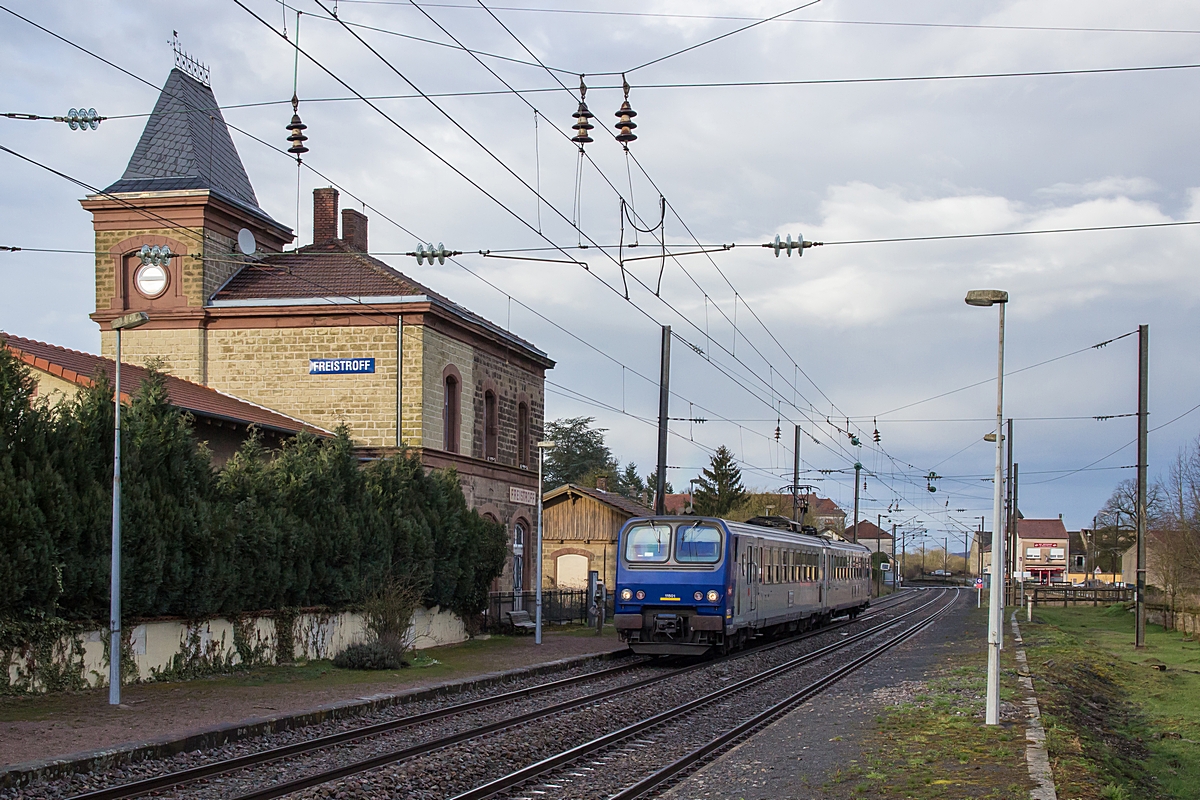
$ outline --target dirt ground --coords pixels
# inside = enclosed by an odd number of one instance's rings
[[[261,668],[242,673],[183,682],[139,684],[122,688],[122,706],[109,707],[107,689],[42,696],[0,697],[0,766],[60,757],[71,754],[165,738],[179,738],[191,732],[241,721],[289,715],[344,701],[387,694],[578,656],[624,649],[610,627],[602,638],[590,630],[547,631],[539,647],[532,636],[500,636],[422,651],[418,663],[437,662],[424,666],[386,672],[339,671],[326,661],[294,666]]]

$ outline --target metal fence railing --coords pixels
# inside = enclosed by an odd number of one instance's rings
[[[567,624],[587,624],[588,604],[587,591],[583,589],[556,589],[542,591],[542,616],[544,625]],[[493,633],[503,632],[509,628],[507,612],[526,610],[533,619],[536,605],[536,593],[531,591],[516,593],[490,593],[487,607],[481,617],[481,626],[484,632]],[[613,597],[608,597],[606,616],[611,619],[613,611]]]

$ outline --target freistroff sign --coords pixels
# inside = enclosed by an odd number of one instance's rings
[[[375,373],[375,358],[330,358],[328,359],[310,359],[310,375],[343,374],[370,374]]]

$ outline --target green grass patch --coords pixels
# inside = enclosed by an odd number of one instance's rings
[[[990,800],[1027,800],[1031,784],[1025,764],[1024,725],[1010,723],[991,727],[983,725],[986,672],[986,651],[983,636],[953,644],[953,666],[942,667],[909,699],[879,714],[875,730],[864,741],[860,757],[853,765],[832,776],[826,787],[829,795],[841,798],[903,798],[907,800],[930,800],[946,798],[986,798]],[[1015,663],[1010,649],[1004,655],[1001,699],[1012,703],[1017,698]],[[986,609],[981,612],[972,611],[983,631]]]
[[[1200,644],[1155,625],[1147,625],[1145,649],[1134,649],[1134,616],[1120,605],[1106,608],[1038,608],[1032,624],[1022,623],[1031,668],[1041,703],[1059,797],[1086,800],[1120,800],[1124,798],[1197,798],[1200,774]]]

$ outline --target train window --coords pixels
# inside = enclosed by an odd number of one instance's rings
[[[664,563],[668,560],[671,528],[665,525],[637,525],[629,529],[626,534],[625,559],[631,563]]]
[[[681,563],[715,563],[720,560],[722,539],[720,530],[710,525],[680,525],[676,534],[675,559]]]

